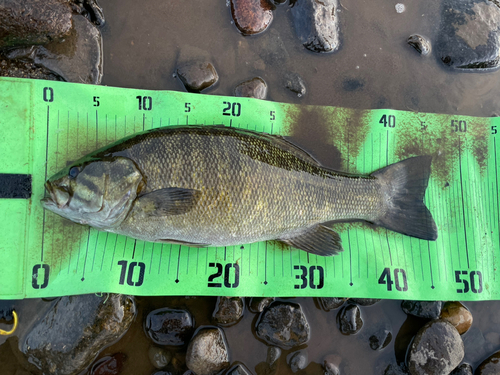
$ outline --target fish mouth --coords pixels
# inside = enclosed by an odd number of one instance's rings
[[[54,186],[50,181],[46,181],[44,185],[46,190],[50,196],[48,197],[44,197],[41,201],[42,205],[46,208],[52,208],[56,207],[60,209],[68,204],[69,200],[69,195],[67,192],[63,191],[58,192]],[[62,200],[57,198],[62,198],[66,195],[68,199],[64,199]]]
[[[55,194],[53,190],[52,184],[48,181],[46,181],[44,185],[45,189],[50,195],[49,197],[45,197],[41,199],[41,204],[45,207],[57,206]]]

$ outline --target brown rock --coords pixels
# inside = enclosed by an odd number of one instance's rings
[[[257,34],[263,32],[271,24],[273,17],[272,10],[274,10],[274,6],[266,0],[231,0],[231,13],[236,26],[243,35]]]
[[[180,65],[177,70],[177,74],[179,78],[189,92],[194,92],[198,93],[214,85],[219,79],[218,75],[213,65],[209,62],[203,61],[204,62],[194,61],[187,62]]]
[[[472,315],[468,309],[459,302],[446,302],[443,307],[441,313],[440,318],[446,320],[452,324],[457,329],[460,334],[467,332],[472,325],[473,319]]]
[[[42,46],[33,46],[25,48],[21,48],[10,51],[5,55],[10,59],[20,59],[30,61],[37,65],[48,69],[61,77],[66,81],[71,82],[94,84],[100,84],[102,76],[102,38],[98,29],[84,17],[80,15],[73,15],[73,27],[68,35],[63,42],[55,42]]]
[[[234,95],[238,97],[247,97],[261,99],[265,99],[267,95],[267,84],[263,79],[259,77],[255,77],[255,78],[245,81],[236,86],[235,90]]]
[[[235,324],[242,318],[244,310],[244,305],[242,297],[218,297],[215,309],[213,315],[213,319],[216,324],[229,326]]]
[[[4,0],[0,2],[0,48],[4,47],[23,46],[38,44],[45,44],[55,40],[59,40],[69,33],[72,25],[71,14],[71,8],[67,1],[59,0]]]

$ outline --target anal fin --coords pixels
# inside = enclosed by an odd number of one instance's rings
[[[280,238],[279,240],[291,246],[308,252],[314,254],[322,256],[331,256],[336,255],[340,252],[343,251],[339,234],[331,229],[321,224],[318,224],[295,236],[288,238]]]

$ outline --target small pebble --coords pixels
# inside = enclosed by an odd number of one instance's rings
[[[347,299],[348,298],[343,298],[325,297],[321,297],[323,298],[319,298],[319,302],[321,306],[321,307],[324,311],[328,311],[336,309],[340,307],[344,304]]]
[[[218,81],[219,77],[214,67],[210,62],[202,61],[203,62],[196,61],[184,63],[177,68],[177,76],[181,81],[187,90],[187,91],[197,93],[201,92],[216,84]]]
[[[340,375],[340,371],[339,367],[342,360],[340,356],[338,355],[330,355],[326,356],[323,362],[324,375]]]
[[[395,6],[396,12],[399,13],[403,13],[405,10],[405,5],[401,3],[397,3]]]
[[[118,375],[122,370],[123,364],[127,358],[125,354],[121,353],[116,353],[116,354],[102,358],[93,365],[90,374],[93,375]]]
[[[355,334],[361,330],[363,323],[361,316],[360,310],[358,306],[354,304],[349,304],[339,311],[337,318],[337,324],[340,331],[343,335],[350,335]]]
[[[261,33],[269,27],[273,19],[273,15],[272,11],[275,6],[266,0],[231,0],[231,12],[235,25],[243,35],[249,35]]]
[[[431,45],[429,41],[425,38],[417,34],[413,34],[407,39],[407,43],[411,46],[417,51],[424,56],[426,56],[430,53],[431,49]]]
[[[289,365],[293,373],[306,368],[308,364],[308,352],[305,350],[298,350],[300,351],[293,352],[289,354],[287,358],[287,362]]]
[[[183,346],[189,340],[194,329],[194,321],[189,311],[185,310],[165,308],[161,308],[150,312],[147,316],[145,322],[144,327],[146,334],[150,337],[152,341],[159,345],[176,346]]]
[[[285,78],[285,87],[295,94],[299,97],[303,97],[306,93],[306,88],[304,80],[298,74],[294,73],[288,73]]]
[[[213,320],[215,324],[226,326],[232,325],[238,322],[242,318],[244,310],[244,303],[242,297],[218,297],[215,309],[213,313]]]
[[[192,339],[188,346],[186,354],[186,366],[197,375],[212,375],[220,372],[229,366],[229,355],[224,335],[222,329],[207,327],[208,328],[201,327]]]
[[[267,95],[267,84],[261,77],[256,77],[250,80],[245,81],[237,85],[234,91],[234,95],[237,97],[247,97],[261,99],[265,99]]]
[[[172,354],[164,349],[155,346],[151,346],[148,351],[149,358],[154,367],[158,369],[162,369],[166,367],[170,362],[172,358]]]
[[[302,310],[300,305],[292,303],[274,302],[260,315],[256,329],[257,336],[271,345],[275,345],[285,349],[290,349],[296,346],[302,345],[308,341],[310,336],[310,327]]]
[[[254,297],[250,299],[249,308],[249,310],[254,313],[259,313],[261,312],[275,300],[275,298],[273,297]]]
[[[443,307],[440,315],[441,319],[447,320],[449,322],[454,326],[460,334],[467,332],[473,323],[473,319],[472,315],[468,309],[463,305],[459,302],[446,302]]]
[[[270,346],[269,348],[268,346],[266,362],[271,366],[280,358],[281,354],[281,349],[278,347],[274,346]]]

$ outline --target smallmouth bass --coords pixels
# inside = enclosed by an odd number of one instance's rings
[[[334,221],[363,220],[419,239],[432,240],[437,239],[437,228],[430,212],[423,202],[430,174],[431,156],[413,157],[391,165],[367,175],[352,175],[331,170],[322,166],[310,155],[280,136],[221,126],[184,126],[158,128],[133,135],[98,150],[82,158],[50,178],[45,185],[50,196],[41,200],[45,208],[75,222],[146,241],[182,244],[201,247],[238,245],[269,240],[277,240],[311,253],[326,256],[337,254],[342,248],[339,235],[323,223]]]

